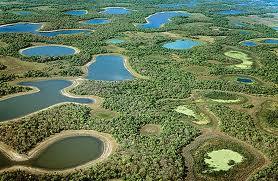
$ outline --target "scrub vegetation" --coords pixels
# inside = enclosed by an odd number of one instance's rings
[[[89,107],[77,104],[63,104],[14,120],[10,120],[0,123],[0,141],[7,145],[19,153],[25,154],[55,134],[68,130],[91,130],[110,134],[116,141],[119,146],[108,158],[87,168],[64,174],[46,174],[17,170],[0,173],[0,180],[111,180],[115,179],[128,180],[182,180],[194,178],[201,180],[266,180],[273,181],[278,179],[277,100],[278,66],[277,45],[260,43],[255,46],[244,46],[241,42],[278,38],[278,33],[269,22],[261,23],[264,16],[275,19],[277,16],[269,16],[274,6],[270,3],[251,0],[241,1],[227,0],[188,0],[184,1],[170,0],[109,0],[103,1],[95,0],[0,0],[0,25],[23,22],[43,23],[42,31],[48,31],[66,29],[91,29],[93,32],[48,37],[33,33],[3,33],[0,26],[0,98],[7,98],[11,96],[23,94],[33,89],[17,85],[17,83],[45,79],[78,79],[81,83],[66,92],[79,96],[88,96],[96,98],[96,104]],[[95,57],[102,54],[119,54],[126,58],[125,67],[135,75],[134,79],[122,81],[87,80],[87,65]],[[54,44],[76,47],[80,52],[74,55],[55,57],[23,56],[18,51],[33,46],[40,46]],[[243,156],[242,162],[228,161],[232,166],[229,170],[212,171],[204,160],[209,157],[208,153],[224,149],[231,150]],[[185,11],[190,15],[186,17],[175,17],[159,28],[143,28],[135,25],[146,23],[147,16],[164,11]],[[202,46],[181,50],[163,48],[163,44],[181,39],[187,39],[203,42]],[[126,7],[130,11],[126,14],[113,15],[101,13],[105,7]],[[96,25],[79,23],[94,18],[102,18],[112,20],[107,24]],[[88,10],[87,14],[76,16],[64,14],[72,10]],[[255,79],[255,83],[242,83],[236,80],[237,76]],[[125,41],[118,44],[108,44],[107,40],[119,39]],[[30,11],[29,15],[20,15],[13,12]],[[252,23],[250,16],[255,17],[256,22]]]

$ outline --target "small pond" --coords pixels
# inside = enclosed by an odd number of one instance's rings
[[[250,83],[253,83],[255,81],[249,78],[242,77],[238,77],[237,80],[238,82],[243,83],[248,83],[246,84]]]
[[[111,44],[120,44],[125,42],[125,40],[117,39],[110,39],[106,41],[106,43]]]
[[[177,41],[167,43],[163,45],[164,48],[178,50],[190,49],[194,47],[202,44],[202,43],[197,41],[191,40],[175,40]]]
[[[250,41],[246,41],[242,42],[242,45],[245,46],[252,47],[257,46],[257,43]]]
[[[271,44],[278,44],[278,39],[266,39],[262,41],[262,43]]]

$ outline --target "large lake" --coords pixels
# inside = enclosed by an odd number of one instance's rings
[[[30,33],[42,36],[51,37],[61,35],[66,35],[83,33],[87,34],[93,31],[90,30],[88,29],[70,29],[66,30],[62,29],[63,30],[45,31],[38,31],[42,28],[43,24],[41,23],[18,23],[14,24],[4,25],[0,26],[0,33]]]
[[[95,101],[90,99],[84,98],[73,98],[62,95],[61,90],[69,86],[73,83],[71,81],[63,80],[45,80],[41,81],[27,82],[19,83],[19,85],[26,86],[31,86],[36,87],[41,90],[36,93],[18,96],[7,99],[0,101],[0,121],[3,121],[27,115],[36,111],[38,111],[59,103],[71,102],[88,104]]]
[[[90,80],[97,80],[112,81],[129,80],[133,79],[133,75],[128,71],[124,65],[124,57],[123,57],[119,55],[98,55],[95,60],[88,68],[88,73],[86,78]]]
[[[176,17],[185,17],[189,16],[189,14],[185,12],[179,11],[170,11],[166,12],[159,12],[149,16],[149,17],[146,18],[147,23],[143,24],[140,24],[139,27],[144,28],[159,28],[163,25],[171,21],[171,18]]]

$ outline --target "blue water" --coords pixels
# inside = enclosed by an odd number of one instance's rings
[[[133,79],[133,77],[131,73],[125,68],[124,63],[124,59],[122,56],[118,55],[99,55],[96,57],[96,61],[91,64],[88,68],[88,74],[86,78],[90,80],[97,80],[112,81],[129,80]]]
[[[120,44],[126,42],[124,40],[118,39],[110,39],[106,41],[106,43],[113,44]]]
[[[250,47],[252,47],[258,45],[254,42],[250,41],[244,41],[246,42],[242,42],[242,45]]]
[[[16,12],[15,13],[15,14],[24,16],[31,15],[33,13],[30,11],[18,11]]]
[[[240,10],[222,10],[224,11],[220,11],[216,12],[216,14],[225,15],[237,15],[246,13],[246,11]]]
[[[17,24],[4,25],[0,26],[0,33],[30,33],[38,35],[43,36],[51,37],[61,35],[66,35],[73,34],[86,33],[86,34],[91,32],[91,30],[79,30],[75,29],[65,30],[61,30],[46,32],[48,31],[38,31],[42,26],[44,24],[40,23],[15,23]]]
[[[266,39],[262,41],[262,43],[273,44],[278,44],[278,39]]]
[[[189,14],[185,12],[171,11],[167,11],[169,12],[159,12],[152,15],[147,18],[146,18],[148,22],[144,24],[140,24],[139,27],[144,28],[159,28],[163,25],[169,22],[171,18],[179,16],[185,17],[189,16]]]
[[[49,57],[53,57],[62,56],[71,55],[75,54],[75,52],[74,48],[61,46],[57,45],[48,45],[44,46],[37,46],[31,47],[27,49],[25,49],[21,52],[23,55],[30,56],[36,56]]]
[[[68,15],[79,16],[86,15],[88,12],[85,10],[73,10],[69,11],[67,11],[64,13]]]
[[[4,25],[0,26],[0,33],[34,33],[41,28],[43,24],[41,23],[15,23],[17,24]]]
[[[278,31],[278,27],[273,27],[273,29]]]
[[[97,19],[93,19],[87,20],[81,23],[84,24],[89,24],[96,25],[107,24],[111,22],[112,21],[108,19],[104,19],[96,18]]]
[[[41,90],[36,93],[25,95],[14,97],[1,101],[0,102],[0,121],[8,120],[27,115],[31,113],[51,106],[59,103],[68,102],[82,103],[87,104],[95,101],[90,99],[84,98],[73,98],[67,97],[61,94],[61,90],[65,88],[71,86],[72,82],[65,80],[45,80],[43,81],[27,82],[19,83],[19,85],[26,86],[32,86],[36,87]]]
[[[185,49],[189,49],[196,46],[201,45],[201,43],[197,41],[189,40],[175,40],[177,41],[167,43],[162,46],[165,48],[170,49],[181,50]]]
[[[110,15],[117,15],[128,14],[129,12],[129,10],[125,8],[121,7],[106,7],[108,8],[104,8],[106,9],[100,13],[102,13]]]
[[[255,81],[253,80],[248,78],[244,78],[238,77],[237,80],[238,81],[242,83],[252,83]]]

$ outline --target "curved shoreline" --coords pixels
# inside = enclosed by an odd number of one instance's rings
[[[68,79],[70,80],[64,79],[58,79],[52,78],[54,79],[47,79],[37,80],[35,81],[60,80],[64,80],[72,82],[72,83],[70,86],[66,87],[61,90],[60,91],[61,94],[67,97],[76,98],[85,98],[93,100],[91,101],[93,102],[88,104],[86,103],[67,102],[63,102],[56,104],[54,104],[50,106],[28,114],[26,115],[20,116],[13,119],[11,119],[0,121],[0,125],[6,123],[6,122],[10,122],[21,121],[19,120],[25,117],[29,117],[35,114],[39,113],[43,111],[48,110],[54,107],[66,104],[73,104],[86,105],[92,108],[99,107],[100,107],[103,101],[103,99],[97,96],[86,96],[88,95],[81,96],[77,96],[70,93],[69,90],[73,89],[74,88],[80,84],[80,80],[83,80],[81,79]],[[35,88],[35,91],[34,89],[32,90],[31,91],[18,93],[2,97],[0,100],[1,101],[11,98],[19,96],[23,96],[25,95],[32,94],[36,93],[40,91],[37,87],[29,86],[24,86],[27,87]]]
[[[30,56],[23,54],[23,51],[30,49],[42,47],[48,46],[55,47],[63,47],[67,48],[72,49],[75,51],[74,54],[67,55],[63,55],[61,56],[66,56],[75,55],[80,53],[80,49],[77,48],[72,46],[59,44],[48,44],[44,45],[37,45],[25,48],[19,50],[19,53],[23,56],[25,56],[30,57]],[[52,56],[46,56],[49,57],[54,57]]]
[[[18,162],[22,162],[34,158],[44,150],[52,144],[56,142],[64,139],[69,137],[82,136],[91,136],[100,139],[104,144],[104,148],[103,152],[99,158],[87,162],[78,166],[70,168],[58,170],[51,170],[40,168],[35,168],[31,166],[20,165],[16,165],[0,170],[0,172],[13,171],[18,170],[18,169],[30,172],[34,174],[48,173],[52,173],[65,174],[74,172],[79,170],[88,168],[94,164],[98,163],[105,160],[109,156],[117,149],[118,145],[115,140],[110,134],[98,132],[93,130],[66,130],[51,136],[36,145],[36,147],[31,150],[26,154],[17,154],[14,150],[4,143],[0,143],[0,149],[4,155],[11,159],[11,161]]]
[[[19,24],[39,24],[42,26],[38,29],[34,31],[40,33],[48,33],[61,31],[70,30],[70,31],[73,30],[81,30],[92,31],[93,33],[93,30],[89,29],[78,28],[74,29],[76,28],[72,29],[67,28],[63,29],[49,30],[42,31],[44,30],[42,30],[45,26],[46,22],[37,23],[29,22],[18,22],[16,23],[12,23],[0,25],[0,29],[2,27],[14,25]],[[42,36],[44,35],[39,35]]]
[[[162,13],[164,14],[168,12],[169,12],[184,13],[190,15],[188,12],[184,11],[164,11],[160,12],[157,12],[153,14],[152,14],[145,18],[145,21],[148,23],[139,23],[135,25],[136,27],[141,26],[145,24],[151,24],[151,21],[150,23],[149,18],[157,14]],[[173,17],[166,19],[169,21],[163,24],[159,24],[161,25],[157,28],[159,28],[163,27],[166,23],[170,22]],[[138,27],[141,28],[143,27]]]
[[[98,54],[93,56],[92,60],[85,65],[83,67],[84,72],[85,70],[85,75],[82,77],[86,80],[89,80],[85,78],[88,74],[88,69],[90,65],[96,62],[96,58],[99,56],[103,56],[108,55],[106,56],[112,55],[119,56],[123,58],[123,62],[124,66],[130,74],[131,74],[135,77],[140,79],[144,79],[148,80],[149,78],[138,73],[134,70],[132,68],[130,65],[127,57],[123,55],[116,53],[108,53],[104,54]]]

